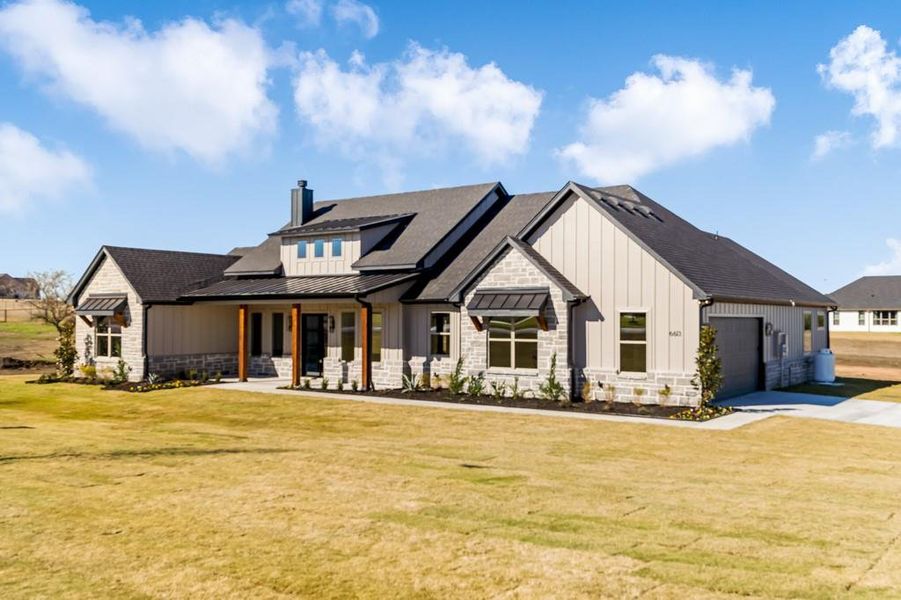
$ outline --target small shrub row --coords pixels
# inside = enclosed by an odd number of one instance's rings
[[[722,416],[730,414],[735,411],[731,407],[727,407],[712,405],[702,405],[702,406],[687,408],[671,416],[670,419],[693,421],[705,421]]]

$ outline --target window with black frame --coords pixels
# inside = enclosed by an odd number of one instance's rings
[[[536,317],[488,317],[488,367],[495,368],[538,369],[537,353],[538,347],[538,334],[539,324]]]
[[[645,373],[647,369],[647,314],[643,312],[625,312],[620,314],[619,324],[620,366],[620,372],[639,373]]]
[[[121,357],[122,353],[122,329],[120,324],[116,322],[113,317],[97,317],[95,323],[95,344],[94,348],[95,356],[100,357]]]
[[[450,356],[450,340],[451,336],[450,313],[442,312],[432,312],[430,320],[430,356]]]
[[[350,362],[354,360],[355,346],[355,312],[341,312],[341,358],[343,361]]]

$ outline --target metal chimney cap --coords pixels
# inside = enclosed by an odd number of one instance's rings
[[[304,180],[302,179],[297,181],[297,186],[302,189],[307,187],[307,180]]]

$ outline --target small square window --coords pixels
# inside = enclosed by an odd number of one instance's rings
[[[833,319],[832,321],[833,325],[840,325],[840,312],[838,311],[834,311],[833,314]]]
[[[333,258],[342,257],[342,238],[333,238],[331,242],[331,254]]]
[[[307,256],[307,242],[303,240],[298,242],[297,243],[297,258],[301,259],[305,259]]]
[[[821,329],[825,328],[826,322],[826,318],[825,314],[821,312],[817,312],[817,329]]]
[[[317,239],[313,241],[314,249],[314,258],[320,258],[324,257],[325,240],[321,239]]]

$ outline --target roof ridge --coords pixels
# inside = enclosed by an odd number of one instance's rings
[[[378,198],[404,196],[439,191],[460,190],[460,189],[502,185],[500,180],[486,182],[453,186],[426,188],[415,190],[399,192],[388,192],[364,196],[356,196],[318,200],[314,201],[314,208],[318,205],[323,205],[337,202],[360,201],[364,201]]]
[[[225,254],[193,251],[173,250],[154,248],[144,248],[108,245],[105,244],[101,247],[111,250],[123,250],[145,252],[156,252],[176,254],[205,256],[222,257],[229,257],[229,254]]]

